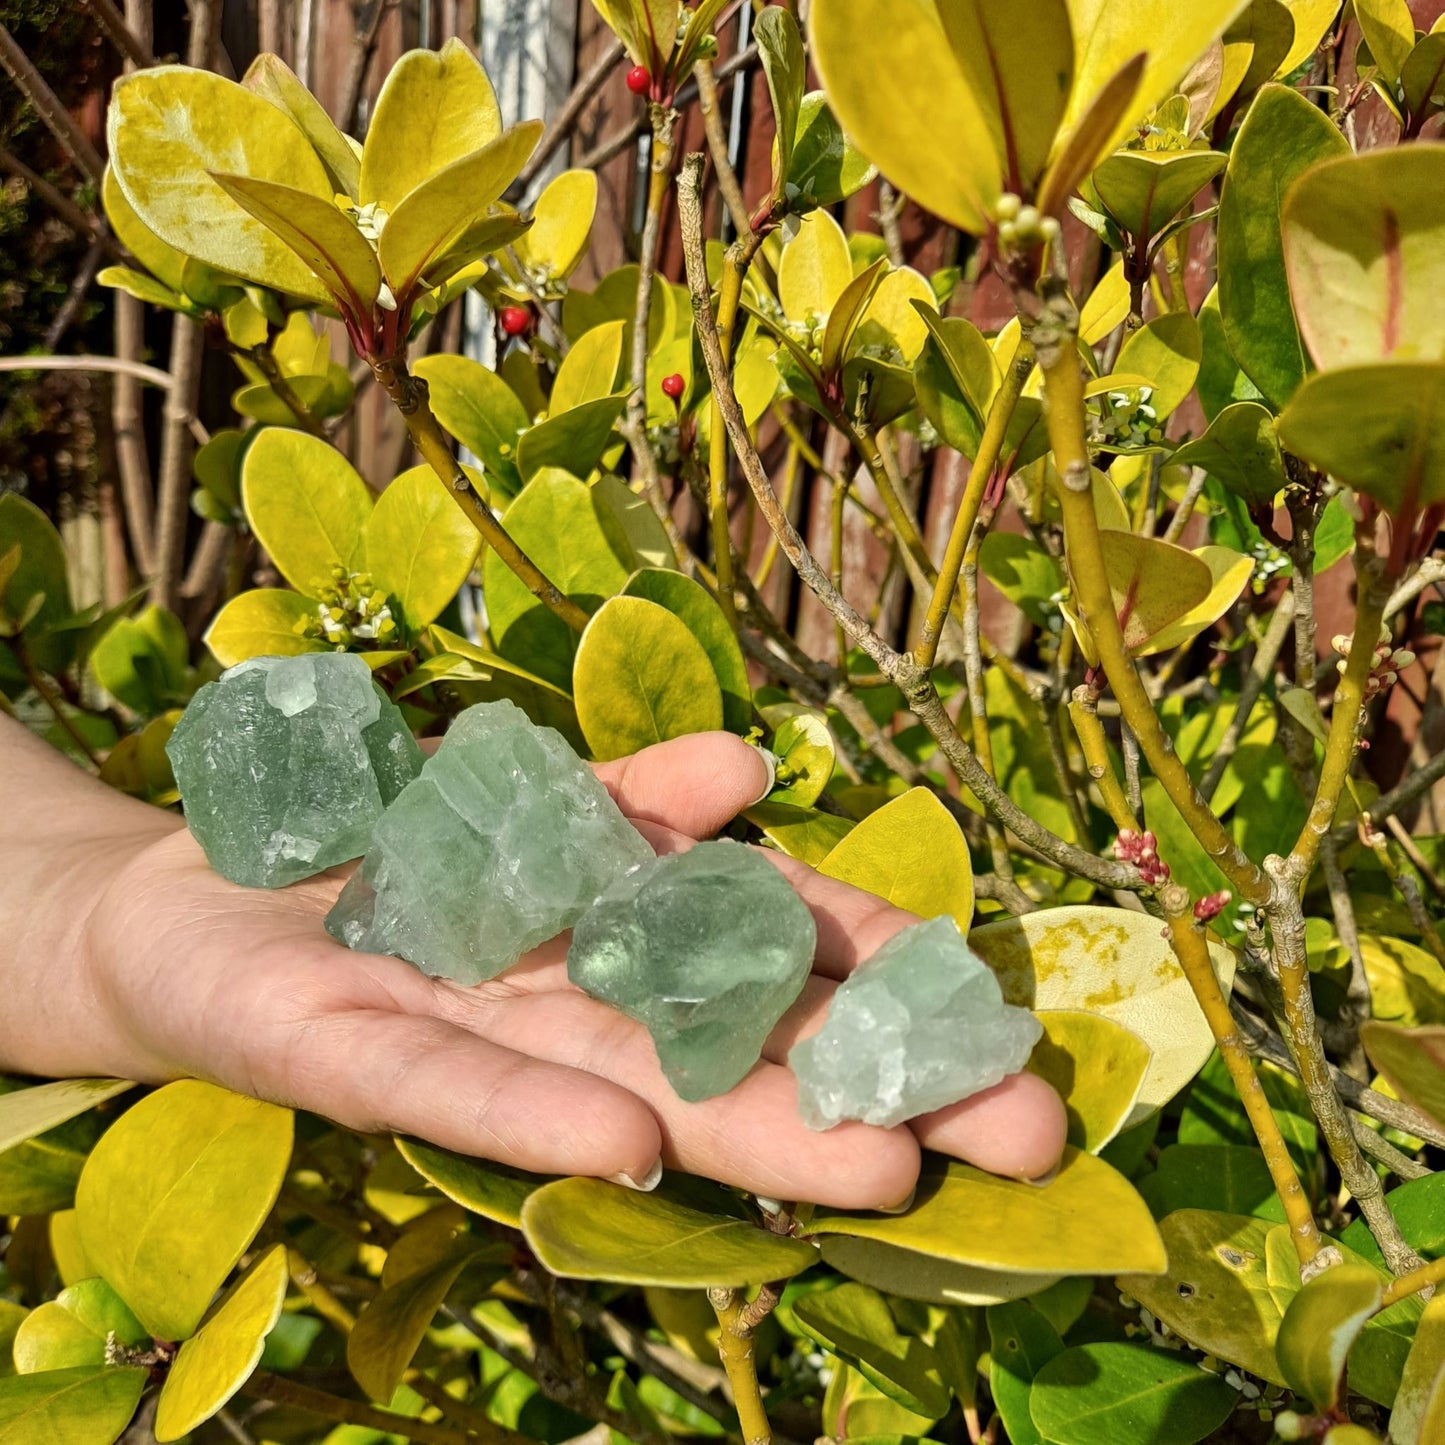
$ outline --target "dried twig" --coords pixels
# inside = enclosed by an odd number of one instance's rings
[[[8,72],[20,91],[78,168],[98,187],[101,182],[105,164],[88,138],[5,26],[0,23],[0,65]]]

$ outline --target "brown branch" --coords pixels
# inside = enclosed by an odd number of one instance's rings
[[[177,314],[173,321],[171,351],[171,381],[164,416],[159,474],[152,601],[174,611],[185,558],[186,537],[190,515],[191,460],[194,448],[189,422],[198,404],[205,333],[200,325],[189,317]]]
[[[149,68],[160,63],[149,47],[149,43],[131,30],[121,15],[108,0],[81,0],[82,4],[93,14],[101,30],[117,49],[134,67]]]
[[[56,187],[32,170],[7,150],[0,148],[0,170],[19,178],[55,212],[57,216],[79,236],[88,240],[99,240],[109,255],[118,262],[128,264],[131,258],[97,217],[86,212]]]
[[[751,232],[751,219],[736,171],[729,155],[728,140],[721,113],[718,88],[711,61],[701,58],[694,66],[693,74],[698,89],[699,109],[703,119],[709,151],[712,157],[716,182],[737,236],[745,236]]]
[[[8,72],[22,94],[79,169],[96,185],[100,186],[105,164],[90,141],[4,25],[0,23],[0,65]]]
[[[336,108],[336,122],[341,129],[349,133],[355,124],[363,83],[375,50],[381,24],[385,16],[396,4],[398,0],[374,0],[373,8],[369,19],[359,26],[355,34]]]
[[[563,105],[549,124],[531,157],[509,189],[516,196],[522,195],[572,133],[583,111],[626,52],[621,40],[616,40],[607,46],[591,67],[577,80]]]
[[[112,421],[127,533],[138,570],[148,580],[155,572],[153,481],[145,435],[141,379],[134,368],[150,372],[137,361],[144,344],[145,307],[140,300],[123,292],[115,293],[115,341],[118,365],[112,398]],[[169,391],[170,375],[158,373]]]

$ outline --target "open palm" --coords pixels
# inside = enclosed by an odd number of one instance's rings
[[[683,1103],[664,1080],[646,1029],[576,990],[565,977],[566,936],[535,950],[504,976],[470,989],[427,977],[399,959],[351,952],[328,937],[322,923],[345,878],[340,870],[276,892],[238,888],[214,874],[188,833],[179,828],[137,854],[98,897],[80,932],[80,964],[106,1028],[68,1068],[155,1081],[193,1074],[263,1098],[314,1111],[358,1130],[406,1132],[462,1152],[541,1172],[622,1177],[636,1185],[655,1181],[659,1161],[767,1195],[849,1207],[889,1207],[907,1198],[917,1173],[920,1142],[1007,1174],[1038,1176],[1057,1162],[1064,1131],[1062,1106],[1048,1086],[1022,1074],[965,1103],[890,1130],[850,1123],[821,1134],[806,1130],[797,1114],[795,1082],[783,1063],[791,1043],[820,1026],[834,984],[913,917],[771,852],[815,914],[818,958],[804,994],[774,1032],[762,1061],[732,1093],[700,1104]],[[760,795],[766,769],[754,751],[726,734],[679,739],[596,769],[624,812],[661,852],[676,851],[712,834]]]

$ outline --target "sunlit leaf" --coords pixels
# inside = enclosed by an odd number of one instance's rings
[[[221,665],[229,667],[256,656],[294,655],[328,650],[319,639],[303,635],[298,628],[315,620],[317,603],[299,593],[278,589],[255,589],[238,594],[218,612],[205,635],[206,643]]]
[[[1366,1266],[1341,1264],[1311,1278],[1289,1304],[1281,1324],[1275,1347],[1281,1369],[1290,1388],[1324,1412],[1333,1408],[1339,1393],[1347,1357],[1363,1326],[1379,1307],[1385,1283],[1378,1272]]]
[[[1153,1054],[1145,1041],[1119,1024],[1101,1015],[1074,1010],[1043,1010],[1038,1016],[1045,1033],[1034,1049],[1027,1066],[1029,1071],[1049,1081],[1064,1101],[1068,1117],[1070,1144],[1097,1154],[1132,1116]]]
[[[78,1445],[113,1445],[129,1424],[150,1377],[145,1368],[123,1368],[100,1365],[79,1367],[0,1379],[0,1445],[37,1445],[38,1441],[74,1442]]]
[[[1437,1120],[1445,1120],[1445,1027],[1438,1025],[1409,1029],[1373,1018],[1361,1027],[1361,1040],[1372,1061],[1401,1096]]]

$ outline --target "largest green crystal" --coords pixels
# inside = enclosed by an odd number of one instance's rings
[[[268,888],[284,886],[362,855],[377,817],[421,769],[422,756],[401,714],[375,684],[363,658],[348,653],[254,658],[234,667],[196,693],[166,745],[189,825],[214,869],[235,883]]]
[[[724,1092],[738,1084],[757,1062],[768,1034],[800,993],[812,968],[816,930],[809,910],[778,870],[756,851],[733,841],[701,843],[685,853],[653,859],[615,883],[576,926],[567,961],[572,982],[646,1025],[652,1035],[663,1070],[681,1098],[695,1102]]]
[[[530,949],[572,926],[606,887],[628,869],[653,857],[652,849],[623,816],[601,783],[555,730],[536,726],[513,703],[501,701],[469,707],[455,720],[438,750],[377,823],[362,868],[353,876],[325,922],[329,932],[353,949],[402,956],[428,973],[471,984],[494,977]]]

